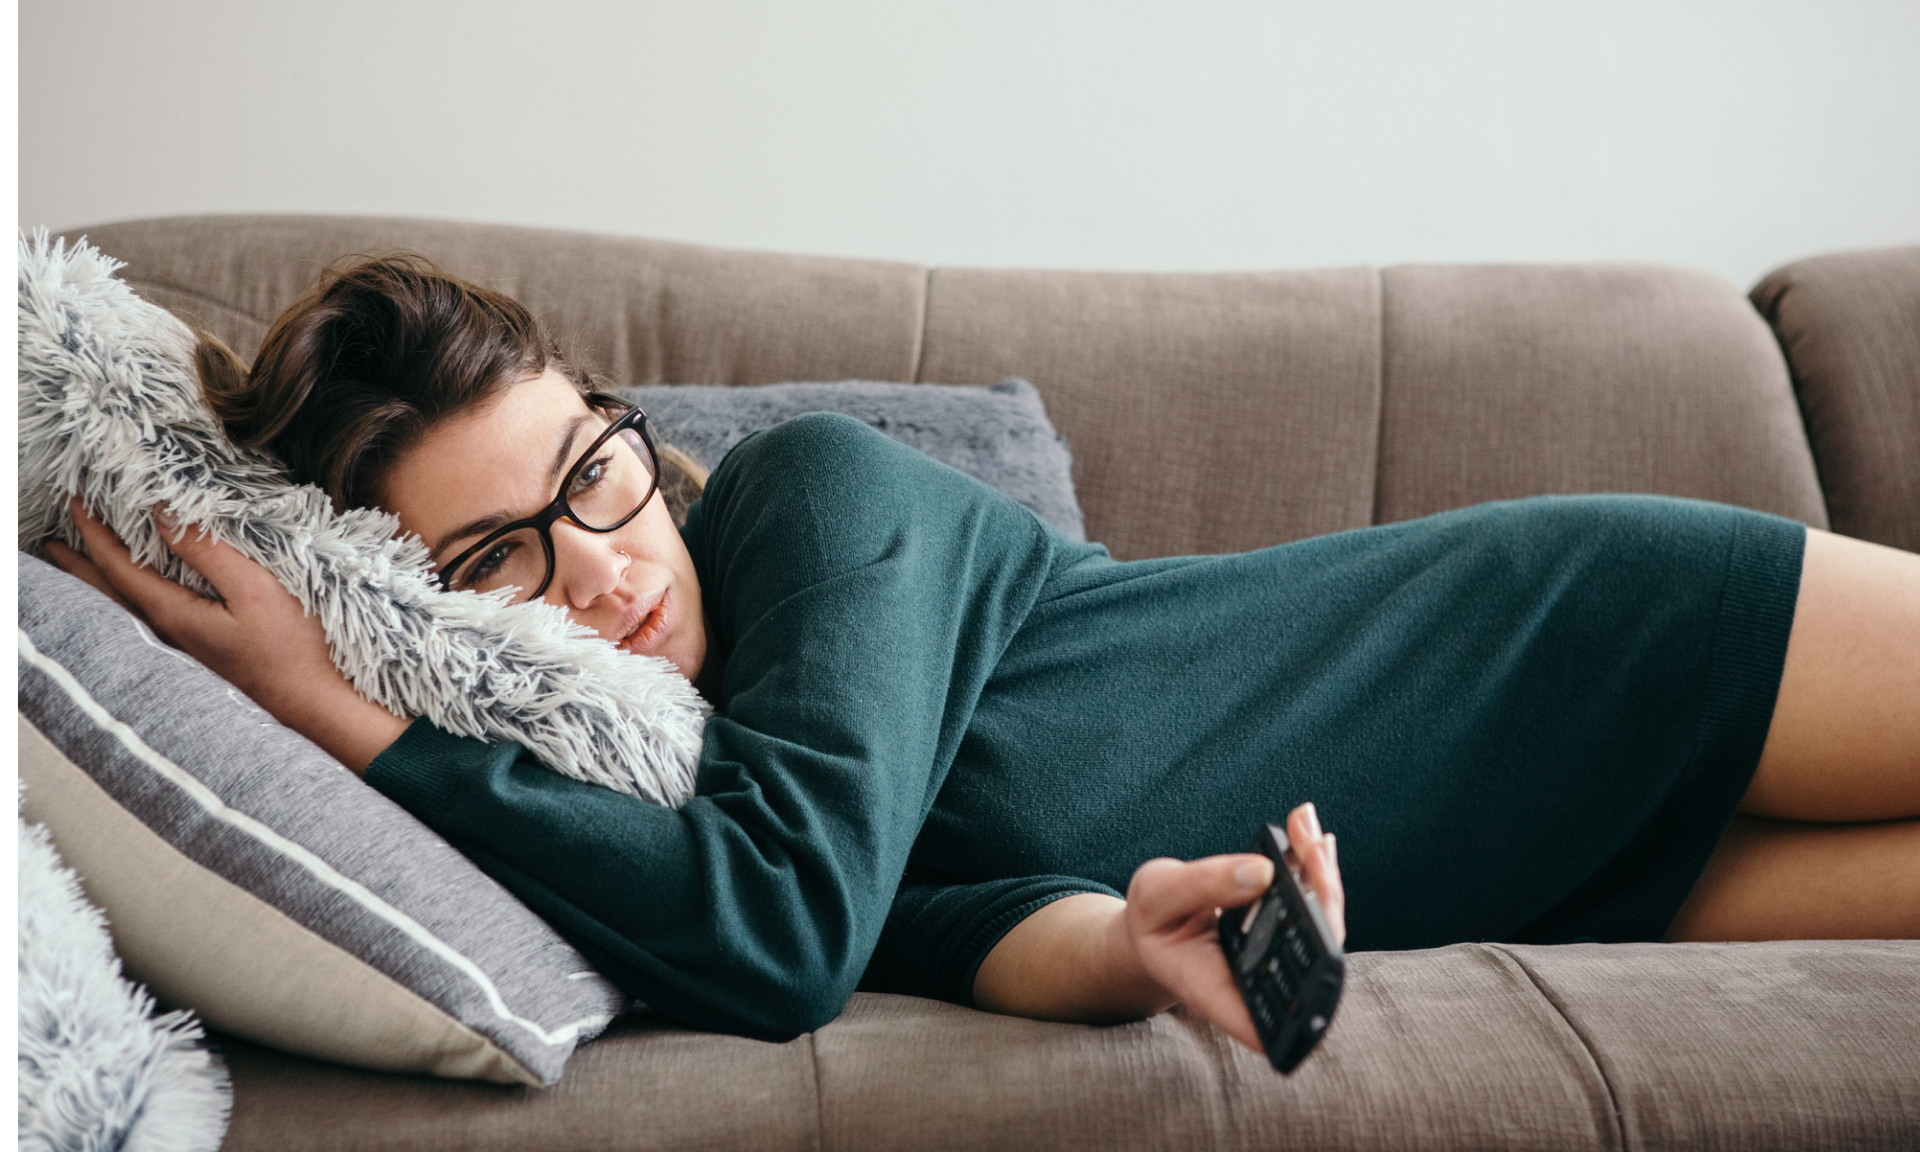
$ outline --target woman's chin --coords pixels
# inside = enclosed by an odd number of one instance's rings
[[[698,682],[703,662],[699,656],[681,651],[668,650],[678,646],[669,645],[658,654],[669,662],[679,674],[691,684]]]

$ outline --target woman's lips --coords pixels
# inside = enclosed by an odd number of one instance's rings
[[[673,620],[672,606],[668,590],[662,589],[659,593],[644,599],[635,605],[632,615],[622,620],[622,625],[628,629],[616,645],[622,649],[638,655],[651,655],[666,639],[670,633]]]

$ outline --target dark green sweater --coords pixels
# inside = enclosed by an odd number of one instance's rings
[[[1073,544],[1008,498],[845,417],[816,414],[748,438],[717,469],[684,529],[710,615],[710,658],[723,666],[693,799],[676,811],[556,776],[511,745],[488,746],[417,723],[370,767],[367,780],[433,826],[570,937],[600,969],[664,1015],[696,1027],[783,1039],[830,1021],[857,986],[970,1002],[974,970],[1010,927],[1048,901],[1077,892],[1116,892],[1145,858],[1244,850],[1258,824],[1311,797],[1342,841],[1354,947],[1408,947],[1479,938],[1528,938],[1529,925],[1553,922],[1552,938],[1658,936],[1738,799],[1771,708],[1766,632],[1755,686],[1737,688],[1732,752],[1694,734],[1715,670],[1708,656],[1729,560],[1751,536],[1773,581],[1799,558],[1753,514],[1690,502],[1617,499],[1526,501],[1240,555],[1116,563],[1098,546]],[[1655,895],[1569,914],[1563,903],[1609,867],[1635,884],[1653,875]],[[1661,801],[1704,794],[1691,837],[1650,836]],[[1791,617],[1792,584],[1757,595]],[[1606,540],[1631,540],[1630,581]]]
[[[1068,542],[1020,506],[843,416],[802,418],[742,443],[715,473],[684,528],[711,621],[710,658],[724,668],[715,715],[707,727],[695,798],[674,811],[548,773],[515,745],[489,746],[417,723],[370,767],[367,780],[421,816],[572,937],[603,970],[661,1012],[696,1026],[785,1038],[833,1018],[868,968],[922,825],[944,782],[985,684],[1056,568],[1105,551]],[[878,983],[966,1001],[977,962],[1010,926],[1051,898],[1107,888],[1080,879],[1022,877],[949,892],[904,893],[900,977]]]

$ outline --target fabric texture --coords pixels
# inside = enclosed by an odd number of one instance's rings
[[[1503,949],[1577,1031],[1616,1102],[1620,1146],[1627,1148],[1737,1148],[1747,1152],[1793,1152],[1814,1148],[1891,1149],[1920,1147],[1920,941],[1782,941],[1769,943]]]
[[[202,578],[167,550],[151,513],[165,503],[180,523],[208,532],[269,569],[325,627],[335,662],[363,695],[400,715],[428,715],[450,730],[537,747],[551,768],[665,804],[689,793],[706,704],[667,661],[627,655],[569,620],[564,609],[536,601],[513,606],[500,596],[441,592],[422,541],[399,537],[396,518],[370,509],[336,513],[318,487],[290,485],[270,457],[232,446],[200,397],[191,332],[112,277],[118,264],[91,247],[49,243],[44,232],[20,242],[19,391],[21,450],[19,459],[20,545],[28,550],[52,533],[82,548],[68,508],[74,494],[126,542],[137,559],[198,592],[210,591]]]
[[[1486,501],[1556,493],[1635,492],[1726,502],[1826,527],[1826,508],[1783,361],[1770,333],[1741,297],[1718,278],[1678,269],[1627,265],[1571,267],[1396,267],[1381,271],[1384,355],[1375,523],[1395,522]]]
[[[28,816],[47,825],[63,854],[99,893],[126,892],[126,906],[101,896],[108,917],[132,926],[154,919],[136,903],[175,884],[169,902],[184,909],[223,908],[236,920],[226,931],[189,932],[172,922],[207,913],[193,911],[117,941],[131,972],[169,1001],[191,1007],[215,1026],[300,1052],[366,1066],[527,1083],[552,1083],[577,1043],[597,1033],[626,1000],[542,921],[433,834],[188,657],[159,643],[131,615],[85,584],[29,556],[20,556],[20,711],[55,752],[28,798]]]
[[[84,230],[97,246],[128,262],[126,277],[143,296],[210,329],[250,360],[274,318],[308,289],[317,270],[347,254],[409,250],[428,256],[447,270],[502,291],[551,323],[573,359],[625,383],[767,384],[795,380],[915,380],[927,276],[925,268],[903,263],[724,249],[630,236],[416,218],[237,214],[104,224]]]
[[[151,995],[123,979],[104,916],[88,902],[74,873],[63,865],[43,827],[19,820],[18,1148],[32,1152],[128,1148],[156,1152],[215,1152],[225,1132],[232,1091],[226,1073],[201,1045],[201,1026],[185,1011],[156,1015]]]
[[[652,386],[616,390],[648,411],[649,424],[664,438],[710,470],[745,436],[807,412],[832,411],[852,416],[888,435],[1005,493],[1076,542],[1086,541],[1084,519],[1073,488],[1071,450],[1049,421],[1038,391],[1026,380],[1009,379],[987,387],[853,381],[781,384],[756,387]]]
[[[924,348],[915,379],[967,384],[1018,376],[1038,384],[1051,418],[1075,449],[1077,492],[1086,514],[1088,535],[1121,559],[1245,550],[1372,524],[1378,444],[1382,339],[1378,273],[1364,268],[1286,272],[1165,274],[936,268],[929,271]]]
[[[1750,299],[1770,323],[1787,356],[1835,531],[1911,551],[1920,551],[1920,246],[1819,256],[1796,262],[1767,275],[1754,289]]]
[[[675,813],[547,779],[513,749],[451,738],[419,723],[370,767],[367,778],[451,839],[586,947],[609,976],[679,1022],[782,1039],[829,1020],[854,986],[969,1002],[976,967],[1001,934],[1046,901],[1076,892],[1119,892],[1143,860],[1243,851],[1252,829],[1313,798],[1325,824],[1357,846],[1343,860],[1351,949],[1406,949],[1470,940],[1659,940],[1746,791],[1771,717],[1796,599],[1805,527],[1725,505],[1651,497],[1544,498],[1490,505],[1243,554],[1117,563],[1096,545],[1073,545],[1000,495],[835,413],[796,418],[743,442],[716,471],[684,530],[710,611],[710,655],[723,669],[697,796]]]
[[[1613,1152],[1623,1148],[1792,1150],[1832,1148],[1905,1152],[1920,1143],[1920,942],[1785,942],[1776,944],[1527,946],[1468,944],[1427,951],[1352,953],[1338,1028],[1292,1077],[1277,1076],[1262,1058],[1181,1013],[1099,1028],[1001,1017],[918,998],[859,992],[834,1023],[785,1045],[677,1029],[651,1016],[628,1018],[579,1053],[561,1085],[531,1093],[352,1072],[233,1042],[226,1050],[237,1086],[231,1152],[318,1152],[348,1147],[336,1119],[352,1115],[352,1147],[377,1152],[521,1152],[528,1149],[713,1147],[771,1152],[854,1152],[878,1147],[943,1152],[1020,1148],[1125,1152],[1496,1149]]]

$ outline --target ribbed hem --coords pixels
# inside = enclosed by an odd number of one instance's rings
[[[1757,514],[1743,517],[1734,527],[1716,627],[1695,730],[1694,763],[1669,801],[1662,823],[1667,844],[1646,872],[1629,922],[1615,927],[1611,938],[1661,940],[1701,875],[1751,783],[1769,731],[1798,598],[1806,541],[1806,526],[1778,517]]]
[[[477,755],[484,755],[487,744],[441,731],[423,718],[413,721],[398,739],[371,762],[365,775],[366,782],[417,816],[442,810],[447,804],[458,781],[463,777],[471,778]]]
[[[1718,748],[1718,755],[1732,765],[1744,765],[1747,781],[1741,782],[1742,795],[1763,750],[1778,692],[1797,601],[1804,559],[1806,528],[1792,521],[1756,517],[1737,524],[1698,730],[1698,747],[1705,753]]]
[[[1062,898],[1094,891],[1090,887],[1052,892],[1005,910],[986,922],[968,941],[957,957],[954,969],[958,981],[948,989],[945,1000],[975,1008],[972,994],[979,967],[987,956],[1013,927],[1042,908]]]

